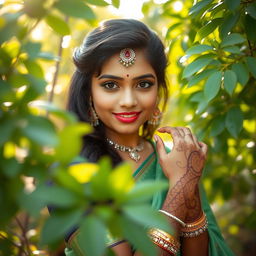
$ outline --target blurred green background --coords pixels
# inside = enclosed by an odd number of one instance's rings
[[[76,123],[74,117],[64,111],[69,83],[74,67],[72,63],[72,51],[80,44],[87,33],[105,19],[122,17],[140,19],[157,32],[164,42],[169,59],[167,74],[171,93],[162,124],[174,126],[189,126],[198,137],[209,145],[208,159],[203,178],[203,182],[217,219],[226,240],[237,256],[255,255],[256,247],[256,185],[256,149],[255,145],[256,131],[256,35],[256,4],[254,0],[225,0],[221,1],[209,0],[194,1],[176,0],[134,1],[72,0],[27,0],[23,1],[0,0],[0,104],[0,147],[1,155],[0,182],[1,224],[0,229],[1,255],[49,255],[48,251],[39,242],[40,231],[47,214],[45,209],[38,205],[33,215],[32,206],[27,206],[19,194],[28,194],[36,188],[33,178],[44,181],[52,175],[44,170],[57,160],[64,164],[68,163],[79,151],[80,144],[79,136],[91,128]],[[30,248],[28,253],[14,249],[15,243]],[[53,176],[63,185],[69,188],[62,175]],[[51,255],[58,255],[57,245]],[[166,143],[171,144],[170,138],[165,136]],[[71,141],[74,151],[69,153]],[[55,104],[47,105],[42,101]]]

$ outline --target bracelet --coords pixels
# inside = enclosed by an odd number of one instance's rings
[[[162,230],[151,228],[148,233],[150,237],[154,244],[155,244],[166,251],[172,254],[176,255],[180,247],[180,243],[174,237],[168,233]]]
[[[171,254],[174,255],[176,255],[178,251],[169,243],[164,240],[164,239],[157,237],[153,235],[150,236],[150,237],[154,244]]]
[[[205,222],[204,226],[200,227],[200,228],[193,231],[186,231],[188,232],[182,231],[180,232],[180,236],[183,237],[187,238],[196,237],[198,236],[207,230],[208,226],[208,222],[206,220],[206,224]]]
[[[185,223],[181,220],[175,216],[163,210],[160,210],[158,211],[173,219],[180,223],[183,227],[186,227],[186,223]]]
[[[202,216],[197,220],[194,222],[188,224],[187,223],[185,227],[181,228],[180,236],[185,237],[194,237],[198,236],[207,230],[208,226],[208,222],[205,213],[203,212]]]

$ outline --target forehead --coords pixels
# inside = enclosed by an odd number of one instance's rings
[[[147,73],[151,73],[155,75],[156,75],[154,70],[147,59],[144,51],[143,50],[135,49],[136,59],[133,65],[127,67],[121,64],[119,60],[120,60],[119,53],[116,54],[110,57],[102,66],[101,70],[101,74],[105,74],[105,73],[118,75],[121,76],[125,75],[128,73],[132,76],[136,76],[140,74]]]

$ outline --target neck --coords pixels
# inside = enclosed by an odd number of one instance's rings
[[[138,146],[141,141],[141,137],[137,134],[129,134],[117,135],[113,133],[109,132],[106,135],[109,139],[118,144],[121,145],[128,147],[133,147],[131,148]]]

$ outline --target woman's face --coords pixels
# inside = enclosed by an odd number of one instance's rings
[[[150,117],[157,104],[158,86],[157,78],[155,72],[146,59],[142,50],[135,50],[136,56],[135,62],[132,66],[126,67],[119,62],[119,54],[113,55],[103,66],[100,74],[95,74],[92,78],[92,98],[95,110],[98,115],[100,120],[105,124],[107,136],[114,139],[119,135],[125,135],[138,134],[140,126],[150,119]]]

